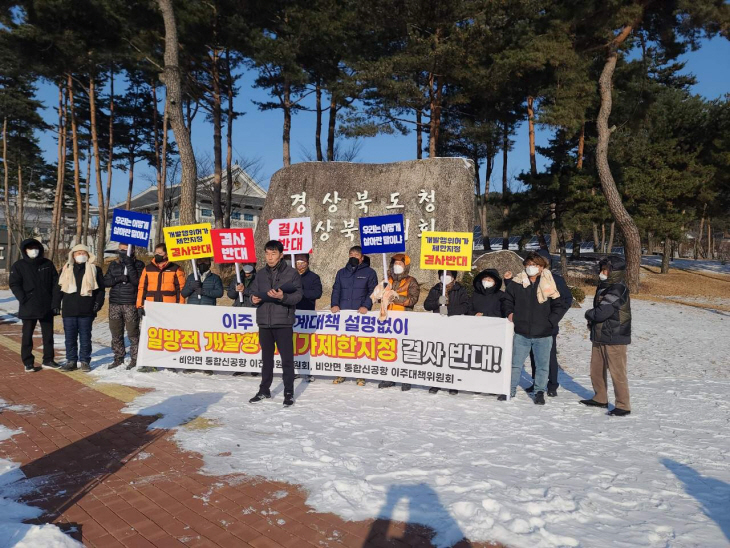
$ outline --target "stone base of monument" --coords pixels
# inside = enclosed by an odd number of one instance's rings
[[[474,265],[475,271],[480,271],[488,269],[493,269],[497,270],[501,277],[504,278],[504,272],[511,271],[515,276],[524,269],[523,262],[523,258],[513,251],[507,250],[501,250],[484,254],[478,258]]]

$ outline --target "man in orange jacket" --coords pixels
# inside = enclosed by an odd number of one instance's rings
[[[140,320],[144,314],[144,305],[145,301],[173,303],[183,303],[184,301],[181,291],[185,284],[185,274],[181,266],[168,260],[167,249],[165,243],[160,243],[155,248],[154,258],[143,270],[139,280],[136,305]],[[143,368],[139,371],[146,371],[151,368]]]

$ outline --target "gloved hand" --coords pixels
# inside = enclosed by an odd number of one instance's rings
[[[61,309],[59,308],[54,308],[52,312],[54,316],[59,316],[61,313]]]
[[[97,302],[95,302],[93,306],[93,311],[95,314],[101,309],[102,305]]]
[[[121,256],[121,262],[126,265],[129,265],[134,263],[134,258],[125,254]]]
[[[129,277],[126,275],[115,276],[115,283],[128,283],[129,281]]]
[[[144,308],[138,308],[137,311],[138,317],[140,321],[145,315],[145,311]]]
[[[197,281],[193,280],[195,281],[191,282],[191,288],[196,291],[198,291],[202,290],[202,282],[198,280]]]

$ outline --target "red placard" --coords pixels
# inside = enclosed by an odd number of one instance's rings
[[[234,228],[230,229],[213,229],[211,232],[214,255],[214,259],[216,263],[256,263],[256,257],[254,233],[252,228]]]

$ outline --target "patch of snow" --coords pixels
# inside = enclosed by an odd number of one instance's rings
[[[718,273],[725,274],[730,274],[730,263],[723,264],[719,261],[684,259],[675,259],[670,262],[670,268],[675,268],[683,270]],[[655,255],[642,257],[642,264],[657,267],[661,266],[662,256]]]

